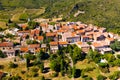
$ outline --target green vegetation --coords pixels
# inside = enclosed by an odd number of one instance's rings
[[[64,22],[66,20],[73,21],[81,21],[88,24],[94,24],[98,26],[106,27],[108,31],[112,31],[112,32],[120,34],[119,30],[120,26],[120,20],[119,22],[120,14],[119,16],[120,10],[120,1],[118,0],[111,1],[111,0],[77,0],[26,0],[28,1],[24,0],[20,1],[14,0],[8,1],[10,0],[1,0],[0,3],[0,10],[1,8],[0,15],[0,20],[5,21],[6,21],[11,18],[12,18],[13,21],[22,22],[19,19],[25,18],[24,19],[26,22],[26,18],[24,17],[21,18],[22,15],[24,14],[28,14],[27,19],[28,17],[32,19],[40,17],[49,18],[62,17]],[[78,12],[79,11],[83,12],[84,13],[80,13],[77,17],[74,17],[74,14]]]

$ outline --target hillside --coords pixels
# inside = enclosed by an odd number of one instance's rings
[[[108,30],[109,31],[113,31],[115,33],[120,33],[119,31],[120,19],[119,21],[120,15],[120,0],[88,0],[0,0],[0,9],[3,9],[3,11],[7,9],[7,11],[9,10],[18,8],[23,7],[28,9],[29,8],[35,9],[37,8],[44,7],[46,12],[41,15],[37,15],[38,17],[49,18],[57,17],[61,17],[64,19],[62,20],[71,21],[81,21],[85,23],[89,23],[94,24],[100,26],[106,27]],[[12,18],[12,16],[8,16],[11,14],[7,14],[4,16],[2,16],[4,18],[8,17],[6,18]],[[74,14],[78,12],[79,11],[83,12],[85,13],[80,13],[76,16],[78,17],[74,17]],[[1,17],[0,15],[0,20],[1,18]]]

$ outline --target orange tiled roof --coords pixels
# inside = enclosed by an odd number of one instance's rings
[[[82,42],[80,41],[78,42],[77,43],[77,44],[82,45]]]
[[[37,39],[39,40],[43,40],[43,36],[38,36]]]
[[[48,24],[46,23],[41,23],[40,26],[43,27],[48,27]]]
[[[47,35],[45,36],[56,36],[56,33],[49,32],[45,34]]]
[[[70,36],[75,37],[76,36],[76,32],[74,32],[70,34],[72,35]]]
[[[64,41],[59,41],[60,46],[61,45],[65,45],[69,43],[65,41]]]
[[[28,51],[28,47],[21,47],[20,50],[24,52],[27,52]]]
[[[86,31],[84,30],[78,30],[75,32],[80,33],[84,33]]]
[[[95,42],[91,44],[95,47],[99,47],[102,46],[101,43]]]
[[[26,29],[27,25],[25,24],[24,23],[21,27],[24,29]]]
[[[0,47],[13,47],[13,43],[11,42],[2,42],[4,43],[0,43]]]
[[[50,45],[58,45],[58,42],[50,42]]]
[[[39,34],[40,32],[40,30],[36,29],[35,32],[35,34]]]
[[[110,41],[114,41],[114,38],[105,38]]]

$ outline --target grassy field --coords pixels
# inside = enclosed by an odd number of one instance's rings
[[[6,23],[7,22],[0,21],[0,28],[4,28],[3,29],[7,28]]]
[[[61,76],[60,72],[58,76],[59,77],[54,77],[53,78],[52,73],[55,72],[50,70],[49,72],[45,73],[41,73],[39,69],[37,66],[35,66],[29,67],[29,70],[27,70],[25,61],[19,61],[19,58],[16,58],[17,62],[14,62],[14,58],[10,58],[6,59],[0,59],[0,65],[4,65],[4,68],[2,69],[0,69],[0,71],[3,71],[11,74],[15,76],[16,75],[18,75],[22,77],[22,79],[27,80],[27,79],[30,80],[39,80],[41,76],[43,76],[47,79],[58,80],[69,80],[71,79],[66,76]],[[86,72],[85,71],[85,75],[87,75],[91,77],[95,80],[97,80],[97,76],[101,74],[102,75],[106,76],[107,77],[111,75],[116,71],[118,71],[118,67],[113,67],[109,68],[110,72],[111,73],[102,73],[98,67],[94,62],[88,62],[88,61],[86,58],[85,60],[77,62],[75,65],[76,67],[76,69],[78,69],[82,70],[88,68],[92,68],[94,69]],[[11,61],[18,64],[18,67],[16,68],[10,68],[9,65],[10,61]],[[34,68],[38,69],[37,71],[38,75],[37,77],[33,77],[33,68]],[[49,61],[45,60],[47,61],[44,61],[44,64],[45,68],[49,67]],[[81,77],[77,77],[79,78],[75,78],[75,80],[85,80]],[[25,72],[24,74],[20,71],[25,71]],[[109,80],[108,78],[107,80]]]

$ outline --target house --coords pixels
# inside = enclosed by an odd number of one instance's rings
[[[81,41],[84,42],[89,42],[93,41],[93,36],[92,35],[86,36],[87,35],[82,35],[81,37]]]
[[[100,53],[104,54],[107,53],[112,53],[113,51],[110,47],[108,48],[102,48],[100,51]]]
[[[40,51],[40,44],[32,44],[28,45],[28,48],[29,52],[35,54],[35,53]]]
[[[96,41],[100,41],[105,40],[106,37],[100,32],[95,32],[93,36],[95,42]]]
[[[109,46],[110,44],[114,43],[115,39],[113,38],[106,38],[105,40],[107,44],[108,42]]]
[[[47,41],[49,39],[55,41],[57,41],[57,35],[58,37],[57,33],[53,32],[50,32],[46,33],[46,35]]]
[[[34,39],[37,35],[38,37],[40,33],[40,29],[33,29],[35,30],[31,30],[30,35],[30,39],[34,40]]]
[[[109,45],[110,44],[108,44],[104,41],[96,41],[98,42],[93,42],[91,46],[91,47],[93,50],[93,51],[97,50],[96,51],[104,53],[112,50],[110,49]]]
[[[49,45],[50,43],[50,48],[51,52],[56,53],[58,49],[58,42],[50,42]]]
[[[66,41],[67,42],[72,43],[80,41],[80,35],[75,34],[77,33],[65,32],[67,33],[62,34],[62,41]]]
[[[86,43],[88,42],[84,42],[78,41],[80,42],[76,42],[76,45],[80,48],[81,48],[84,53],[87,53],[89,51],[90,47],[91,46]]]
[[[44,51],[46,52],[47,48],[47,45],[45,44],[41,44],[41,47],[40,48]]]
[[[44,33],[47,32],[48,28],[48,23],[40,23],[40,28],[41,26],[42,30]]]
[[[30,34],[30,30],[27,30],[23,31],[18,31],[17,34],[19,36],[23,36],[21,35],[25,34],[29,35]]]
[[[15,56],[15,52],[13,43],[11,42],[4,42],[0,43],[0,49],[3,53],[9,57],[14,57]]]
[[[68,46],[68,42],[64,41],[59,41],[58,43],[60,47],[67,47]]]
[[[24,46],[21,46],[20,49],[20,55],[24,55],[24,54],[29,52],[29,51],[28,47]]]
[[[44,40],[43,36],[37,36],[37,39],[35,39],[39,42],[43,42],[43,38]]]

